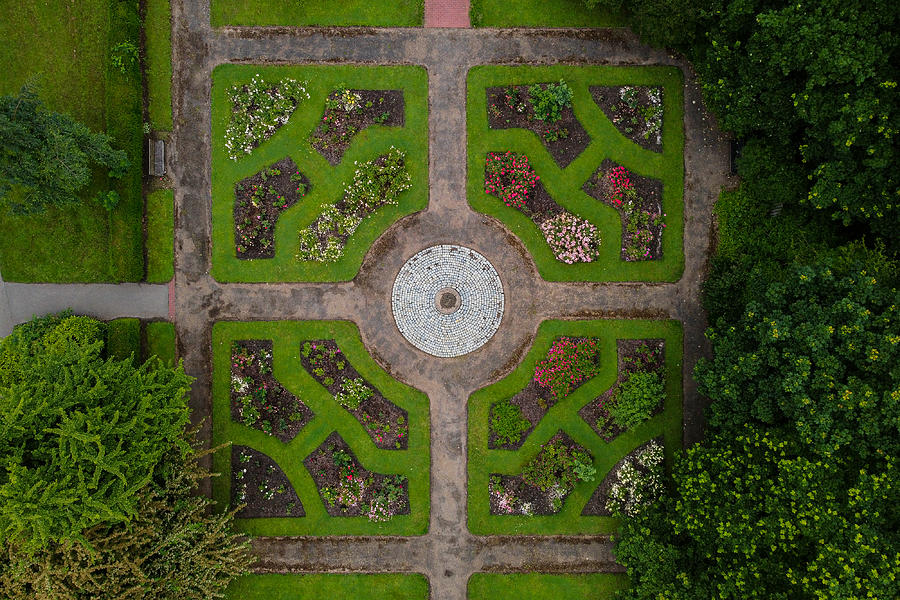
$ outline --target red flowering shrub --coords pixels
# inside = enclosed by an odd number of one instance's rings
[[[508,206],[521,210],[525,208],[525,203],[529,194],[535,187],[539,177],[529,164],[527,156],[516,154],[508,151],[503,154],[489,153],[485,167],[485,191],[490,194],[496,195]]]
[[[582,383],[599,374],[599,348],[596,340],[591,338],[579,338],[561,337],[555,340],[547,354],[547,358],[535,366],[534,380],[542,387],[550,389],[551,393],[556,400],[560,400],[564,398]]]

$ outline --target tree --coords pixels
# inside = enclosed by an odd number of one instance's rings
[[[84,125],[65,115],[45,110],[41,101],[27,84],[16,96],[0,96],[0,200],[6,199],[13,214],[32,214],[44,212],[48,206],[62,206],[79,202],[79,194],[91,181],[93,164],[108,169],[110,177],[119,178],[131,167],[126,152],[111,148],[111,137],[101,133],[93,133]],[[112,209],[108,193],[100,196],[108,201],[103,205]]]
[[[137,515],[140,491],[151,481],[165,455],[177,446],[183,454],[190,450],[182,435],[190,417],[184,398],[192,381],[180,368],[162,368],[150,363],[136,368],[131,361],[104,357],[104,326],[94,320],[65,313],[34,321],[0,340],[0,413],[5,421],[0,429],[0,541],[15,543],[26,552],[48,547],[51,542],[84,541],[84,531],[97,525],[128,521]]]

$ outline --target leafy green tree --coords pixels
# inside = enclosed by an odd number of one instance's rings
[[[79,194],[91,181],[93,164],[108,169],[110,177],[117,178],[125,174],[130,166],[126,152],[112,148],[110,137],[101,133],[93,133],[84,125],[65,115],[45,110],[40,100],[31,88],[25,85],[16,96],[0,96],[0,200],[6,200],[13,214],[32,214],[44,212],[48,206],[62,206],[79,202]],[[115,206],[107,194],[101,196],[105,207]]]
[[[192,381],[180,368],[163,368],[151,363],[136,368],[131,361],[104,357],[104,326],[94,320],[63,313],[30,323],[0,341],[0,413],[5,421],[0,431],[0,542],[10,542],[27,551],[45,548],[52,542],[84,541],[84,530],[97,525],[127,521],[137,515],[140,491],[150,482],[163,457],[175,446],[188,453],[189,448],[183,437],[189,414],[184,398]]]
[[[870,470],[855,469],[838,459],[810,458],[803,456],[803,445],[770,431],[745,424],[737,437],[718,436],[705,445],[692,448],[676,463],[673,492],[625,522],[614,553],[627,566],[632,587],[622,595],[626,598],[666,600],[724,598],[779,600],[893,598],[900,596],[900,493],[896,460],[879,458]]]

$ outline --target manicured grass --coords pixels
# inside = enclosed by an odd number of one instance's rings
[[[682,326],[676,321],[614,320],[589,321],[546,321],[541,324],[531,350],[516,370],[501,381],[475,392],[469,399],[468,522],[470,531],[477,535],[508,534],[580,534],[613,533],[618,521],[610,517],[581,516],[582,510],[607,473],[620,459],[647,440],[662,436],[669,463],[682,440]],[[544,358],[554,339],[560,336],[599,337],[601,372],[550,409],[519,450],[488,450],[488,416],[491,403],[504,398],[509,398],[527,385],[534,375],[534,365]],[[568,497],[559,513],[547,516],[490,515],[488,480],[490,473],[520,474],[524,466],[560,428],[593,455],[597,476],[593,482],[580,482]],[[579,409],[614,385],[617,374],[616,339],[661,338],[665,340],[666,399],[663,412],[606,444],[578,414]]]
[[[82,195],[84,203],[35,216],[15,218],[0,207],[0,269],[5,280],[26,282],[137,281],[143,277],[141,170],[142,163],[141,108],[141,85],[138,70],[123,75],[110,64],[110,48],[122,41],[138,42],[140,25],[136,3],[101,0],[66,1],[62,0],[24,0],[20,2],[3,2],[0,8],[0,94],[14,94],[32,75],[38,75],[39,95],[50,110],[67,113],[96,131],[105,131],[113,137],[115,147],[127,150],[133,168],[120,180],[110,180],[104,172],[95,172],[92,185]],[[121,203],[110,214],[92,199],[97,192],[111,187],[120,193]]]
[[[109,321],[107,333],[107,354],[120,360],[133,357],[137,363],[141,357],[141,324],[139,319],[133,318],[122,318]]]
[[[301,518],[272,518],[236,519],[236,529],[255,535],[421,535],[427,530],[429,510],[429,399],[422,393],[395,380],[379,367],[364,349],[357,328],[350,322],[320,321],[316,322],[256,322],[252,323],[220,322],[213,327],[213,445],[229,442],[250,446],[272,458],[281,468],[297,492],[307,515]],[[365,517],[330,517],[303,460],[317,448],[335,430],[351,447],[363,467],[377,473],[405,475],[409,481],[410,514],[396,516],[384,523],[371,522]],[[311,408],[315,416],[290,443],[284,444],[275,437],[233,421],[230,413],[231,341],[247,339],[273,340],[273,372],[279,382]],[[409,450],[378,450],[361,425],[300,365],[300,343],[307,339],[335,339],[349,363],[390,401],[408,411]],[[213,496],[221,507],[227,506],[230,498],[230,448],[214,455],[214,471],[224,475],[213,480]]]
[[[173,366],[175,363],[176,349],[175,344],[175,331],[173,323],[163,321],[145,322],[143,334],[143,346],[142,359],[145,361],[151,357],[156,356],[167,366]]]
[[[407,26],[414,27],[423,25],[424,5],[423,0],[392,0],[388,2],[375,2],[364,0],[342,0],[338,2],[326,0],[305,0],[301,3],[294,0],[259,0],[251,3],[241,0],[211,0],[211,24],[217,27],[227,25],[256,26],[276,25],[289,26],[373,26],[392,27]]]
[[[171,91],[172,75],[171,52],[171,12],[169,0],[147,0],[144,22],[146,42],[146,71],[149,101],[149,118],[154,129],[168,131],[172,131],[172,100]]]
[[[470,0],[470,19],[473,27],[573,27],[592,28],[623,27],[627,25],[624,15],[598,8],[588,9],[582,0]]]
[[[147,270],[146,281],[153,283],[164,283],[170,281],[174,275],[174,198],[172,190],[158,190],[148,194],[146,204],[146,232]]]
[[[569,280],[613,281],[639,280],[648,281],[677,281],[684,268],[683,239],[683,75],[679,69],[668,67],[520,67],[486,66],[473,68],[468,75],[467,114],[468,151],[468,199],[474,209],[500,219],[521,239],[533,257],[543,278],[556,281]],[[526,154],[548,192],[561,206],[597,225],[602,240],[599,259],[589,263],[564,264],[556,259],[537,226],[519,210],[505,206],[499,199],[484,192],[484,164],[487,153],[508,150]],[[536,134],[523,129],[492,129],[488,128],[485,91],[487,87],[559,81],[564,78],[573,92],[573,110],[592,140],[586,150],[565,169],[559,168]],[[662,238],[663,257],[658,260],[627,262],[620,259],[621,220],[617,211],[587,195],[581,189],[605,158],[609,158],[637,174],[660,179],[663,184],[663,208],[666,225]],[[621,135],[592,99],[589,86],[635,85],[663,87],[663,153],[644,150]]]
[[[628,580],[626,575],[596,574],[562,575],[533,573],[513,574],[475,573],[470,578],[468,584],[468,600],[518,600],[525,597],[531,600],[605,600],[614,598],[617,591],[629,588]]]
[[[236,580],[228,587],[226,598],[237,600],[318,600],[322,599],[391,600],[427,600],[429,596],[429,586],[425,577],[417,574],[316,574],[306,575],[284,574],[261,574],[244,576]]]
[[[384,230],[401,217],[425,208],[428,200],[428,174],[427,74],[421,67],[367,67],[345,66],[265,67],[250,65],[222,65],[213,72],[212,103],[212,217],[213,223],[212,274],[218,281],[333,281],[350,280],[355,276],[369,247]],[[406,164],[412,179],[412,187],[400,196],[399,205],[382,207],[365,219],[349,240],[344,256],[337,263],[300,262],[295,258],[299,248],[298,232],[316,219],[324,206],[340,199],[356,168],[355,162],[369,161],[386,152],[393,145],[406,153]],[[275,237],[276,256],[270,259],[240,260],[236,257],[233,219],[234,187],[237,182],[280,160],[289,155],[311,182],[311,191],[298,203],[281,214],[277,223]],[[231,109],[226,93],[230,86],[248,81],[257,73],[271,82],[287,77],[306,82],[311,98],[300,103],[288,123],[252,152],[236,161],[229,159],[224,146],[224,134]],[[381,126],[368,127],[356,135],[340,164],[334,168],[308,144],[308,137],[322,119],[326,95],[343,85],[358,89],[403,89],[405,105],[405,126],[401,128]]]

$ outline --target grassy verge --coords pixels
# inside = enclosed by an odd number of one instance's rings
[[[133,357],[139,361],[141,357],[141,324],[139,319],[133,318],[122,318],[109,321],[108,325],[106,350],[109,356],[114,357],[120,360]]]
[[[217,27],[226,25],[253,26],[279,25],[284,26],[353,26],[410,27],[423,26],[424,0],[393,0],[389,2],[373,2],[362,0],[345,0],[338,2],[323,0],[306,0],[300,3],[295,0],[261,0],[250,3],[240,0],[212,0],[210,11],[212,25]]]
[[[171,13],[169,0],[147,0],[144,22],[146,41],[146,68],[149,102],[149,118],[154,129],[168,131],[172,131],[172,99],[171,90],[172,74],[171,51]]]
[[[142,358],[145,361],[151,357],[156,356],[167,366],[173,366],[175,363],[176,352],[175,343],[175,331],[173,323],[163,321],[145,322],[143,333]]]
[[[683,146],[683,76],[679,69],[668,67],[520,67],[486,66],[473,68],[468,75],[467,113],[468,157],[468,200],[474,209],[500,219],[521,239],[533,257],[543,278],[554,281],[573,280],[609,281],[677,281],[684,269],[683,238]],[[589,263],[564,264],[556,259],[537,226],[520,211],[506,206],[497,198],[484,192],[484,163],[487,153],[508,150],[526,154],[546,189],[561,206],[597,225],[602,240],[599,259]],[[563,170],[559,168],[541,141],[533,132],[522,129],[489,129],[487,120],[486,87],[556,81],[564,79],[573,91],[573,111],[591,137],[591,143],[583,153]],[[620,259],[621,221],[617,211],[591,198],[581,188],[605,158],[610,158],[637,174],[660,179],[663,184],[663,207],[667,226],[662,237],[663,257],[658,260],[627,262]],[[589,86],[648,85],[663,87],[663,153],[645,150],[621,136],[590,96]]]
[[[213,72],[212,105],[212,219],[213,223],[212,274],[218,281],[333,281],[350,280],[355,276],[369,247],[382,232],[401,217],[425,208],[428,200],[428,174],[427,73],[420,67],[363,67],[349,66],[263,67],[251,65],[222,65]],[[299,248],[298,232],[320,214],[323,206],[340,199],[356,168],[354,161],[364,162],[385,153],[393,145],[406,153],[406,163],[412,179],[412,188],[401,195],[399,205],[382,207],[364,221],[349,240],[344,256],[337,263],[299,262],[295,257]],[[298,203],[280,215],[275,232],[276,256],[270,259],[240,260],[236,257],[233,220],[234,184],[289,155],[311,182],[311,191]],[[289,77],[306,82],[311,98],[302,102],[286,125],[251,153],[235,161],[229,159],[224,146],[224,134],[231,109],[226,93],[230,86],[248,81],[257,73],[270,81]],[[360,89],[403,89],[405,104],[405,126],[401,128],[381,126],[368,127],[355,136],[341,163],[334,168],[307,143],[308,137],[322,119],[326,95],[343,85]]]
[[[470,578],[468,584],[468,600],[515,600],[526,597],[532,600],[582,600],[586,598],[600,600],[613,599],[617,591],[628,588],[628,576],[605,574],[563,575],[531,573],[513,574],[475,573]]]
[[[228,588],[226,597],[236,600],[317,600],[324,598],[366,600],[371,599],[426,600],[429,596],[429,586],[424,576],[416,574],[326,574],[297,575],[293,574],[261,574],[245,576],[234,581]]]
[[[110,48],[122,41],[138,41],[140,25],[136,5],[110,0],[86,0],[79,2],[25,0],[14,4],[6,2],[0,10],[0,73],[0,94],[15,94],[26,80],[37,74],[42,99],[50,110],[67,113],[96,131],[105,131],[114,138],[114,146],[127,150],[133,168],[119,181],[111,180],[103,172],[95,172],[92,184],[83,194],[84,203],[62,209],[52,209],[42,215],[23,217],[9,216],[3,208],[0,220],[0,269],[5,280],[27,282],[60,282],[137,281],[143,277],[141,170],[141,85],[137,69],[124,75],[111,65]],[[112,187],[121,195],[121,203],[110,214],[91,198],[99,191]]]
[[[473,27],[571,27],[594,28],[623,27],[627,25],[624,15],[598,8],[588,9],[581,0],[470,0],[470,19]]]
[[[170,281],[174,275],[174,199],[172,190],[158,190],[147,194],[146,215],[147,215],[146,234],[147,270],[146,281],[153,283],[164,283]]]
[[[682,327],[678,321],[610,320],[589,321],[546,321],[541,324],[531,350],[518,368],[503,380],[476,392],[469,398],[468,523],[470,531],[477,535],[512,534],[582,534],[613,533],[618,521],[610,517],[582,516],[581,512],[602,480],[616,462],[645,441],[663,435],[668,462],[681,445],[682,429]],[[519,450],[492,450],[487,448],[489,411],[492,402],[512,396],[527,385],[534,373],[534,365],[544,358],[554,339],[560,336],[598,337],[603,367],[600,373],[550,409]],[[592,482],[580,482],[568,497],[559,513],[547,516],[489,515],[488,477],[491,473],[520,474],[524,466],[560,428],[588,450],[593,458],[598,477]],[[666,400],[661,413],[608,443],[595,434],[593,430],[577,413],[580,409],[613,385],[617,377],[616,339],[665,339]]]
[[[272,458],[281,468],[297,492],[306,513],[303,518],[274,518],[236,519],[236,528],[252,535],[421,535],[427,530],[429,510],[429,418],[428,399],[424,394],[393,379],[375,363],[363,347],[357,328],[349,322],[257,322],[253,323],[219,322],[213,328],[213,445],[229,442],[250,446]],[[405,475],[409,481],[410,514],[396,516],[384,523],[370,522],[366,517],[330,517],[314,483],[303,462],[334,430],[350,445],[363,467],[377,473]],[[273,339],[274,375],[285,388],[303,400],[316,416],[286,445],[274,437],[232,421],[230,412],[231,358],[231,341],[242,339]],[[377,449],[361,425],[300,365],[300,345],[304,339],[335,339],[347,360],[390,401],[409,412],[409,449],[402,451]],[[228,506],[230,495],[230,450],[226,449],[214,455],[214,471],[224,475],[213,480],[213,496],[221,507]]]

